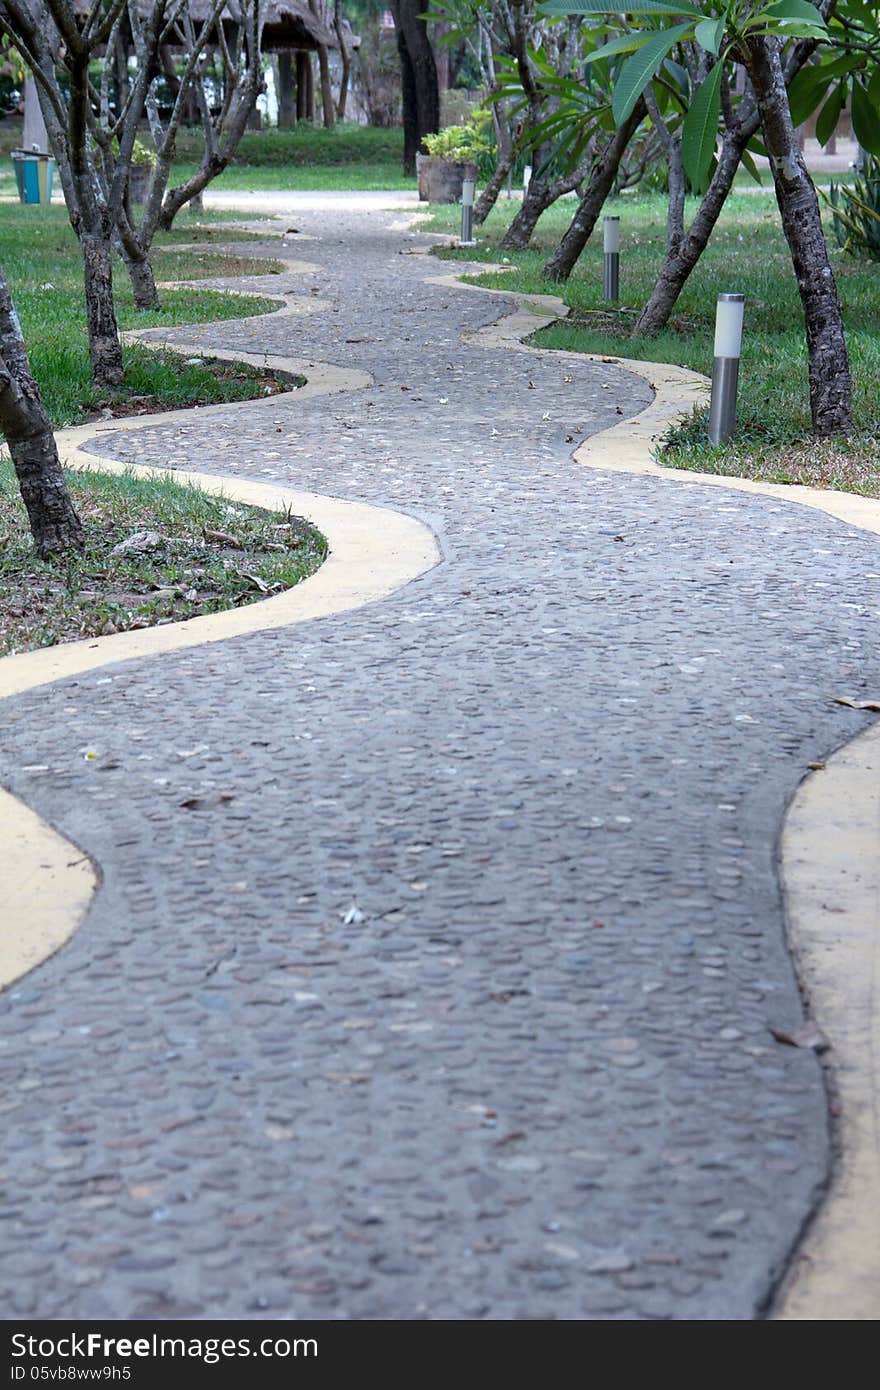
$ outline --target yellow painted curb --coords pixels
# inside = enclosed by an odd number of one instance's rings
[[[330,554],[317,572],[294,588],[244,607],[166,625],[77,641],[0,659],[0,698],[123,661],[221,641],[352,610],[382,598],[430,570],[441,555],[433,531],[415,518],[390,509],[263,483],[175,470],[174,481],[194,484],[209,492],[271,510],[289,510],[311,522],[327,539]],[[57,952],[83,921],[99,878],[87,858],[19,800],[0,789],[0,841],[4,854],[4,915],[0,943],[0,989]],[[298,399],[362,389],[372,384],[370,374],[314,361],[270,354],[200,348],[199,343],[175,343],[167,346],[182,355],[205,351],[220,360],[243,361],[308,378],[296,392]],[[191,421],[194,411],[190,408],[59,430],[56,437],[60,457],[67,466],[117,473],[129,471],[141,476],[162,476],[162,471],[89,455],[87,445],[103,435]],[[271,408],[280,399],[278,395],[200,409],[207,415],[214,409]],[[299,312],[286,299],[280,314]],[[150,330],[136,330],[125,336],[134,340]],[[308,312],[320,306],[308,300]]]
[[[3,847],[4,867],[4,924],[0,939],[0,989],[50,957],[66,942],[85,917],[99,879],[88,857],[59,835],[23,803],[0,788],[0,843]]]
[[[783,832],[782,854],[790,943],[812,1016],[832,1043],[833,1075],[839,1112],[840,1155],[828,1197],[799,1250],[777,1303],[775,1318],[782,1320],[875,1320],[880,1318],[880,941],[880,724],[844,746],[804,782],[790,805]]]

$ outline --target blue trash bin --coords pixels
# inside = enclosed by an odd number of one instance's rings
[[[51,200],[55,161],[50,155],[22,150],[12,150],[12,157],[20,202],[26,204],[49,204]]]

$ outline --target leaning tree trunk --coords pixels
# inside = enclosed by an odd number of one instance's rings
[[[7,441],[38,554],[44,559],[83,546],[82,526],[70,499],[63,477],[51,425],[43,405],[38,385],[31,375],[26,351],[4,273],[0,266],[0,428]]]
[[[522,205],[505,233],[500,244],[504,250],[521,250],[527,247],[538,221],[543,213],[554,202],[553,185],[549,180],[533,177],[524,193]]]
[[[849,433],[852,425],[852,384],[840,303],[824,236],[816,192],[805,165],[791,117],[778,40],[754,36],[747,43],[748,69],[761,121],[764,143],[769,157],[783,229],[790,251],[805,316],[813,433],[817,438]]]
[[[491,178],[484,188],[474,208],[473,220],[475,225],[482,225],[495,204],[514,163],[513,147],[504,155],[500,150],[495,170]]]
[[[543,268],[544,275],[556,281],[567,280],[592,233],[599,215],[612,188],[622,159],[631,138],[646,114],[644,102],[641,98],[627,121],[617,129],[593,167],[588,184],[570,225],[555,251]]]
[[[653,290],[633,328],[633,335],[658,332],[665,327],[684,286],[706,247],[731,189],[745,148],[755,129],[750,125],[744,132],[725,135],[714,175],[686,234],[672,254],[667,253]]]

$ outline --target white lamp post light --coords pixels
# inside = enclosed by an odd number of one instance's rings
[[[473,224],[473,213],[475,190],[475,180],[464,178],[462,186],[461,205],[462,211],[460,245],[473,245],[474,241],[472,232]]]
[[[732,436],[735,423],[737,390],[744,312],[744,294],[722,292],[717,298],[712,383],[708,430],[709,443],[722,444]]]
[[[603,224],[604,267],[604,300],[612,302],[618,301],[619,295],[620,218],[616,216],[605,216]]]
[[[532,178],[532,167],[530,164],[525,166],[523,176],[523,195],[527,195],[528,188]]]

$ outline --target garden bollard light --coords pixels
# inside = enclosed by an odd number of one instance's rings
[[[728,440],[733,433],[735,421],[737,388],[744,312],[744,294],[722,292],[717,298],[713,369],[708,430],[709,443],[719,444]]]
[[[526,165],[524,169],[523,178],[523,195],[526,196],[532,177],[532,165]]]
[[[465,178],[462,185],[461,205],[462,211],[460,245],[475,245],[472,231],[473,225],[473,213],[475,189],[475,180]]]
[[[619,294],[620,217],[616,216],[608,216],[604,218],[603,229],[604,259],[604,301],[617,302]]]

